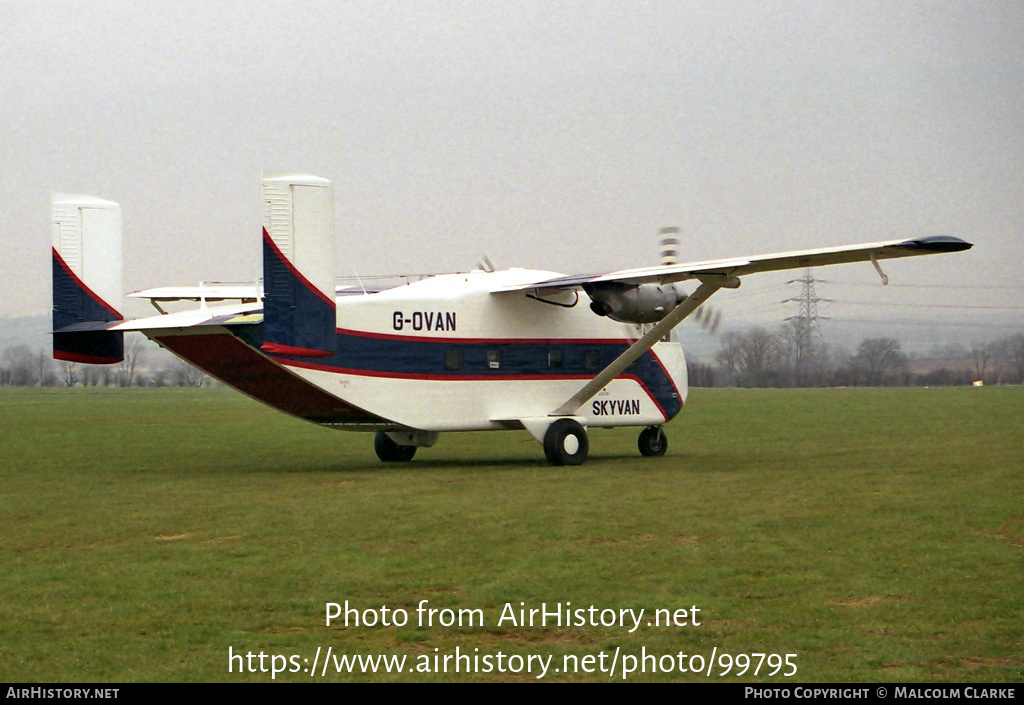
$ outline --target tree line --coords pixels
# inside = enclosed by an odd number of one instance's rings
[[[85,387],[122,387],[141,386],[164,387],[199,387],[214,384],[212,378],[190,364],[171,355],[146,347],[143,339],[126,335],[123,362],[111,365],[96,365],[53,360],[51,350],[42,347],[33,349],[26,345],[17,345],[5,348],[0,357],[0,386]]]
[[[820,341],[799,335],[794,326],[786,325],[774,333],[762,327],[722,334],[714,364],[695,362],[687,364],[691,386],[788,387],[869,386],[932,386],[982,384],[1024,384],[1024,332],[991,342],[976,342],[968,346],[948,346],[941,361],[918,359],[904,352],[899,341],[886,337],[864,338],[853,351],[829,346]]]
[[[799,334],[795,327],[787,324],[774,333],[763,327],[723,333],[713,363],[688,361],[689,384],[696,387],[736,386],[746,387],[911,386],[968,385],[980,380],[985,384],[1024,384],[1024,332],[991,342],[975,342],[968,347],[952,346],[942,362],[918,360],[904,352],[899,341],[885,337],[863,339],[854,351],[833,347]],[[89,387],[196,387],[216,384],[213,379],[183,360],[145,346],[143,338],[127,337],[125,343],[125,360],[115,365],[94,365],[55,361],[48,349],[18,345],[6,348],[0,355],[0,386]]]

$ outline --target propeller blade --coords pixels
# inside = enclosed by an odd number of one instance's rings
[[[720,310],[714,312],[715,314],[713,320],[710,325],[709,332],[710,334],[715,335],[718,329],[721,322],[722,314]]]

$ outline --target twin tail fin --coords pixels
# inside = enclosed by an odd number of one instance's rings
[[[123,332],[106,330],[115,322],[124,320],[120,312],[122,292],[122,218],[119,204],[90,196],[63,194],[55,194],[52,200],[51,221],[52,237],[53,357],[58,360],[97,364],[111,364],[123,361]]]
[[[315,176],[287,174],[265,174],[263,180],[264,221],[263,236],[264,299],[263,352],[300,357],[324,357],[332,355],[337,348],[334,261],[333,199],[331,182]]]

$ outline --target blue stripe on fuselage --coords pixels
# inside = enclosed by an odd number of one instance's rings
[[[314,360],[274,354],[274,359],[299,363],[304,367],[357,374],[443,380],[458,380],[571,378],[590,379],[626,350],[629,343],[615,342],[557,340],[549,343],[535,340],[525,342],[485,340],[478,342],[462,338],[455,341],[432,339],[419,340],[411,337],[358,335],[338,330],[336,351],[332,355]],[[635,378],[645,387],[671,420],[682,407],[678,392],[665,370],[649,350],[620,375]],[[449,370],[445,364],[447,350],[462,350],[462,368]],[[549,351],[561,350],[562,361],[559,367],[549,366]],[[488,357],[489,351],[497,351],[498,367],[492,367],[493,357]]]

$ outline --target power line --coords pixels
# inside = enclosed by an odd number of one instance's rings
[[[968,304],[957,305],[947,304],[920,304],[889,302],[874,302],[845,300],[840,303],[857,305],[920,308],[959,309],[976,309],[980,310],[984,309],[997,310],[1024,310],[1024,306],[999,306]]]
[[[926,321],[916,320],[900,320],[858,317],[849,317],[843,316],[830,319],[833,323],[847,324],[852,323],[860,323],[883,324],[887,326],[941,327],[962,327],[1004,329],[1018,329],[1022,327],[1020,323],[981,322],[950,321],[930,320]]]
[[[1024,285],[987,285],[957,284],[920,284],[898,283],[890,282],[889,287],[928,289],[961,290],[973,291],[974,290],[1024,290]],[[850,282],[830,280],[829,283],[839,286],[848,286],[878,288],[878,284],[873,282]]]

